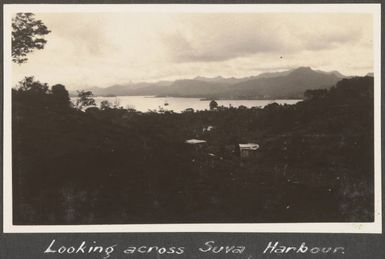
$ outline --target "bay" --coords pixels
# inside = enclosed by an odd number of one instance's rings
[[[203,100],[200,98],[169,97],[140,96],[117,96],[115,97],[94,97],[97,106],[100,107],[100,103],[105,100],[109,101],[112,105],[116,104],[118,107],[131,108],[141,112],[155,111],[159,111],[160,109],[167,110],[179,113],[189,108],[196,110],[209,110],[209,106],[210,100]],[[244,106],[248,108],[255,107],[263,107],[274,102],[280,104],[294,104],[302,100],[294,100],[289,100],[216,100],[219,106],[230,107],[230,106],[235,107]],[[74,101],[77,98],[70,98]]]

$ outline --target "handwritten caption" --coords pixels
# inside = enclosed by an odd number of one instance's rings
[[[98,258],[108,259],[116,253],[122,253],[128,255],[140,254],[157,255],[162,255],[166,254],[171,255],[181,255],[190,252],[206,254],[208,256],[211,254],[231,254],[238,255],[242,254],[246,256],[245,258],[250,259],[254,258],[252,254],[279,254],[283,255],[288,254],[306,254],[310,255],[314,254],[345,254],[345,247],[317,246],[309,245],[303,242],[295,246],[288,246],[277,241],[271,241],[264,245],[260,251],[256,251],[253,247],[253,251],[249,251],[245,245],[233,244],[220,244],[214,240],[210,240],[202,243],[202,245],[196,248],[190,248],[183,246],[166,246],[152,245],[130,246],[123,246],[120,244],[115,244],[105,245],[99,244],[95,241],[82,241],[77,244],[71,245],[63,245],[53,239],[43,252],[45,255],[55,254],[62,255],[66,258],[72,254],[92,255]]]

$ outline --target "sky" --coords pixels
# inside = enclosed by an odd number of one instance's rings
[[[12,64],[13,84],[28,76],[33,76],[40,81],[50,84],[64,84],[69,90],[103,87],[131,82],[167,80],[172,80],[199,76],[214,77],[241,77],[255,75],[265,72],[283,71],[301,66],[306,66],[326,71],[337,70],[346,75],[363,75],[373,71],[372,15],[368,14],[339,13],[115,13],[36,13],[36,18],[41,19],[51,32],[46,38],[47,44],[43,50],[37,50],[29,54],[27,64]]]

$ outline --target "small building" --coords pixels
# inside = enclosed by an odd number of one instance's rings
[[[184,142],[190,146],[191,146],[192,150],[196,150],[194,151],[197,152],[201,153],[201,152],[206,150],[208,146],[207,145],[207,141],[198,139],[189,139]]]
[[[256,152],[259,148],[260,146],[258,144],[252,143],[248,143],[244,144],[239,144],[240,152],[240,153],[241,158],[251,158],[256,156]]]
[[[185,143],[190,144],[194,144],[192,145],[198,144],[202,144],[208,142],[204,140],[194,139],[188,139],[190,140],[186,140]]]

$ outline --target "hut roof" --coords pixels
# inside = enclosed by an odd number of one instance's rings
[[[185,143],[190,144],[197,144],[206,143],[206,141],[204,140],[192,139],[188,139],[190,140],[186,140]]]
[[[259,149],[260,146],[258,144],[252,143],[247,143],[245,144],[239,144],[240,149],[244,149],[255,150]]]

